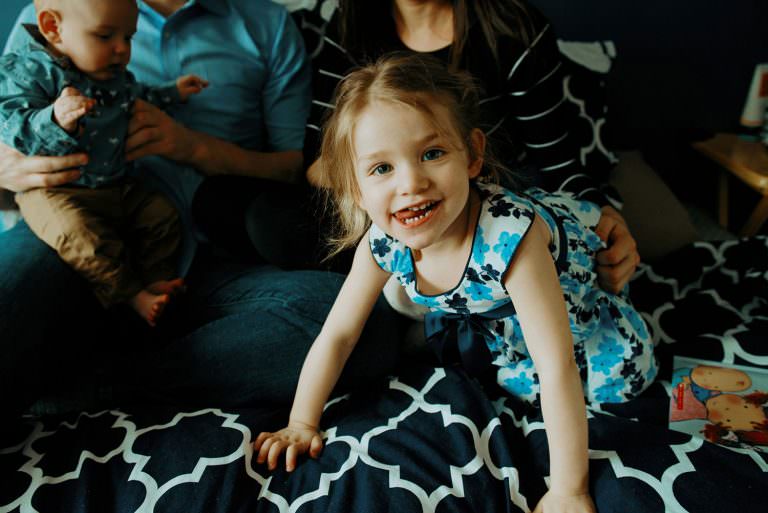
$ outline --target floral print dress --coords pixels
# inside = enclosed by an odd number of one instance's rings
[[[553,194],[534,188],[518,194],[494,184],[476,183],[482,203],[470,255],[460,282],[452,289],[437,295],[420,294],[410,249],[373,224],[369,232],[370,247],[375,260],[381,268],[395,275],[413,301],[431,309],[426,319],[427,337],[443,360],[458,360],[471,374],[488,370],[498,384],[512,395],[538,406],[540,389],[538,377],[510,298],[503,284],[503,278],[536,213],[546,222],[553,236],[550,248],[564,293],[574,342],[575,359],[580,371],[586,399],[590,402],[623,402],[635,397],[651,383],[658,371],[647,326],[628,300],[625,290],[617,295],[603,291],[596,282],[595,253],[602,248],[602,242],[593,230],[602,214],[597,206],[564,193]]]

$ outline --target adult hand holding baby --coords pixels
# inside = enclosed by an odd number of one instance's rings
[[[134,104],[131,118],[128,127],[128,136],[126,140],[126,159],[130,161],[152,155],[158,155],[179,162],[187,163],[194,160],[194,149],[196,141],[192,132],[160,109],[145,101],[137,99]]]
[[[82,153],[60,156],[27,156],[16,150],[0,142],[0,189],[5,189],[14,192],[21,192],[37,188],[59,186],[73,181],[79,178],[80,174],[79,167],[87,164],[88,158],[86,154]]]

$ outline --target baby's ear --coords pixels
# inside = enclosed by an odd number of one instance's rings
[[[40,32],[49,43],[56,44],[61,42],[60,29],[60,16],[58,12],[50,9],[42,9],[37,15],[37,24]]]
[[[483,167],[485,147],[486,147],[486,136],[482,130],[476,128],[470,133],[469,142],[471,146],[469,149],[470,160],[468,172],[469,171],[469,178],[476,178],[481,172]]]

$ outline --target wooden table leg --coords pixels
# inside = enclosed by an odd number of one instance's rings
[[[763,196],[763,197],[753,211],[748,220],[743,227],[740,233],[741,236],[751,236],[756,234],[760,229],[768,216],[768,196]]]

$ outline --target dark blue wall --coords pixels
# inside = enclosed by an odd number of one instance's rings
[[[6,39],[21,8],[30,2],[30,0],[0,0],[0,49],[4,46]]]
[[[552,20],[559,37],[574,40],[614,40],[618,55],[608,81],[610,120],[624,146],[635,146],[639,141],[656,138],[694,137],[706,131],[736,130],[755,64],[768,61],[768,1],[758,0],[530,0]]]
[[[550,18],[560,38],[574,40],[614,40],[619,54],[608,81],[610,119],[620,146],[635,146],[650,138],[672,138],[694,136],[702,131],[735,130],[756,62],[768,62],[768,0],[529,0]],[[0,41],[4,42],[19,11],[29,0],[0,0]]]

